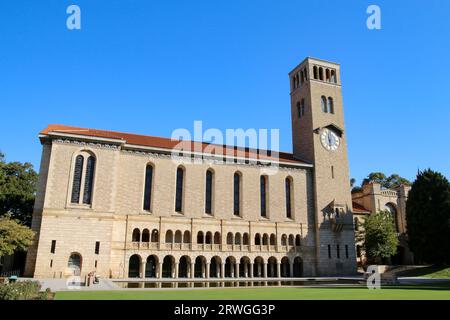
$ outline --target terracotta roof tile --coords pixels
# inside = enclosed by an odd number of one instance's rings
[[[94,129],[54,124],[53,123],[39,133],[42,135],[47,135],[51,133],[70,134],[92,137],[104,138],[120,140],[129,145],[133,145],[171,150],[177,148],[182,148],[185,150],[201,150],[203,151],[207,148],[208,153],[219,155],[224,155],[232,154],[235,156],[243,156],[246,158],[250,158],[271,161],[278,160],[281,162],[310,165],[309,163],[295,159],[292,153],[279,152],[279,159],[271,156],[271,151],[261,150],[259,153],[257,150],[226,145],[220,145],[201,142],[173,140],[169,138],[142,135],[120,132]]]
[[[358,213],[370,213],[370,210],[367,209],[363,206],[353,201],[352,204],[353,208],[353,212]]]

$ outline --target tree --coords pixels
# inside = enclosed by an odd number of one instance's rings
[[[0,217],[0,257],[4,255],[12,255],[16,251],[22,251],[26,250],[28,246],[32,244],[34,236],[34,232],[28,227],[21,224],[18,220],[12,219],[10,213]]]
[[[38,175],[34,170],[32,164],[28,163],[12,162],[6,162],[4,154],[0,152],[0,216],[9,213],[16,219],[29,226],[30,226],[36,190]]]
[[[407,231],[410,249],[414,254],[416,260],[421,263],[450,263],[450,185],[448,180],[440,173],[428,169],[422,172],[419,172],[409,192],[406,208]]]
[[[391,174],[388,178],[384,173],[380,172],[372,172],[364,179],[363,184],[370,182],[372,182],[379,183],[383,188],[388,189],[393,189],[397,188],[401,185],[411,185],[411,182],[407,179],[402,177],[397,174]]]
[[[388,211],[379,211],[378,213],[369,215],[363,222],[363,230],[358,234],[359,240],[363,240],[363,248],[369,261],[384,259],[388,258],[396,254],[399,241],[397,236],[393,219],[391,213]]]

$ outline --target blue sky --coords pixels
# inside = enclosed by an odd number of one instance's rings
[[[205,128],[280,128],[281,150],[291,151],[291,139],[288,72],[308,55],[341,63],[345,113],[351,175],[359,181],[371,171],[395,172],[413,180],[417,170],[430,167],[450,177],[450,0],[408,1],[342,1],[194,0],[186,1],[50,0],[46,1],[2,0],[0,4],[0,149],[7,154],[7,160],[31,161],[38,170],[41,148],[36,134],[50,123],[56,123],[169,137],[175,128],[192,128],[194,120],[202,120]],[[371,4],[380,5],[382,12],[382,30],[366,29],[366,8]],[[80,5],[82,30],[69,31],[66,27],[66,8],[71,4]]]

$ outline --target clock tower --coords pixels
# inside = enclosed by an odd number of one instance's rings
[[[356,264],[349,170],[347,151],[347,143],[344,120],[340,73],[340,64],[308,57],[289,73],[291,92],[291,108],[293,152],[296,158],[310,162],[314,165],[311,174],[311,184],[313,191],[314,221],[309,230],[314,236],[309,237],[309,246],[314,248],[315,254],[315,275],[353,274],[356,270]]]

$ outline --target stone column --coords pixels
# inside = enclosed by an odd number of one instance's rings
[[[238,278],[240,277],[240,264],[238,263],[236,263],[235,272],[235,277]]]
[[[290,276],[293,277],[294,277],[294,263],[290,263]]]
[[[281,276],[281,263],[278,262],[276,266],[277,270],[277,277],[280,278]]]
[[[142,262],[141,265],[140,276],[141,278],[145,278],[145,277],[146,261]]]
[[[267,278],[268,272],[267,274],[268,269],[268,265],[269,264],[265,263],[263,265],[263,277],[266,278]]]
[[[206,265],[205,269],[206,277],[208,280],[210,277],[210,263],[207,262]]]
[[[162,278],[163,264],[161,261],[158,265],[158,273],[157,277],[160,279]]]
[[[179,270],[179,264],[177,261],[175,264],[175,275],[172,277],[177,279],[178,278]]]
[[[225,276],[225,263],[221,263],[220,274],[223,279]]]
[[[248,266],[246,262],[244,262],[244,277],[247,278],[248,276]]]
[[[195,263],[191,263],[191,271],[190,269],[191,273],[191,278],[194,279],[195,275]]]
[[[250,262],[249,267],[250,271],[249,269],[249,277],[252,278],[253,278],[254,274],[254,263]]]

